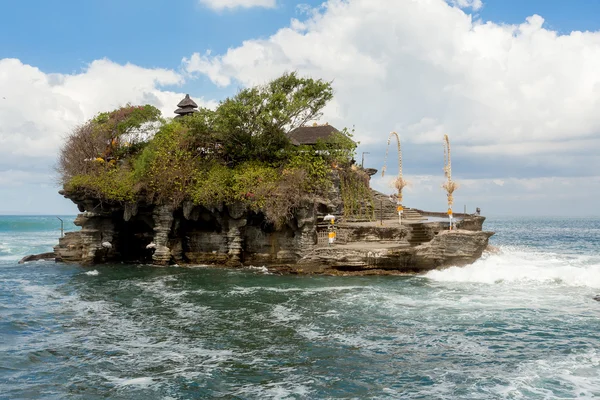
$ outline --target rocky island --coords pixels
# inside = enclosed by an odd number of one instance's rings
[[[356,146],[348,129],[339,130],[329,125],[306,124],[319,118],[323,108],[333,96],[330,83],[301,77],[291,72],[263,86],[245,89],[220,103],[216,110],[201,108],[187,95],[178,105],[176,118],[165,120],[154,106],[127,106],[99,115],[75,129],[68,137],[60,153],[58,169],[64,187],[60,193],[75,203],[81,213],[74,222],[81,230],[67,233],[53,250],[56,261],[88,265],[119,262],[164,265],[265,266],[274,272],[307,274],[394,274],[419,272],[447,266],[470,264],[481,256],[492,233],[482,230],[483,216],[455,214],[456,225],[451,227],[445,214],[398,207],[399,202],[370,188],[370,177],[377,171],[356,165],[353,158]],[[398,209],[403,210],[401,224],[398,218]]]

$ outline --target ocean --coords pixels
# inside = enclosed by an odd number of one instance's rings
[[[0,217],[0,399],[335,399],[600,399],[600,302],[592,300],[600,291],[600,218],[489,218],[484,227],[497,232],[491,241],[501,252],[487,255],[473,265],[406,277],[343,277],[270,275],[260,266],[236,270],[208,268],[154,267],[139,265],[108,265],[89,268],[43,261],[19,265],[17,260],[28,254],[49,251],[58,240],[60,223],[55,217]],[[73,217],[64,217],[67,230],[74,230]]]

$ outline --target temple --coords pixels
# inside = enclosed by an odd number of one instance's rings
[[[263,266],[274,273],[352,275],[417,273],[443,267],[465,265],[476,261],[487,247],[492,232],[483,231],[484,217],[478,215],[436,213],[402,206],[400,194],[403,186],[396,185],[398,195],[390,196],[370,188],[370,178],[377,170],[356,165],[350,153],[346,166],[333,163],[328,167],[330,187],[317,196],[309,196],[301,190],[296,194],[300,199],[288,211],[283,222],[278,225],[268,218],[268,208],[285,207],[293,200],[280,194],[269,195],[268,200],[283,198],[285,203],[251,202],[255,194],[250,191],[227,202],[202,203],[186,197],[180,202],[158,202],[143,192],[137,193],[134,199],[126,202],[104,199],[92,192],[66,186],[60,193],[75,203],[81,212],[75,222],[82,230],[65,233],[52,253],[39,256],[52,257],[57,261],[88,265],[102,263],[146,263],[157,265]],[[301,126],[289,132],[288,137],[295,146],[314,146],[341,134],[342,138],[351,139],[327,123],[323,125]],[[196,103],[187,94],[175,112],[178,119],[199,111]],[[446,176],[451,179],[449,142],[446,137],[447,151]],[[396,181],[401,180],[401,156],[399,138],[394,134],[398,141],[398,158],[400,174]],[[343,146],[334,139],[329,146]],[[205,154],[216,154],[220,148],[215,142],[215,152]],[[285,190],[292,191],[296,189],[288,185]]]
[[[177,108],[173,113],[179,114],[174,118],[179,118],[198,112],[198,105],[190,98],[189,94],[186,94],[185,98],[178,103]]]

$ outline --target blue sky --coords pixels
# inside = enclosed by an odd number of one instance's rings
[[[53,2],[38,0],[18,2],[4,0],[0,17],[0,57],[14,57],[47,71],[67,73],[78,70],[95,59],[107,57],[116,62],[123,63],[129,62],[150,67],[178,68],[183,56],[205,49],[220,53],[250,38],[267,37],[289,23],[290,19],[303,17],[298,5],[319,6],[323,0],[280,0],[275,8],[236,9],[216,12],[194,0],[182,0],[175,2],[160,0],[96,0],[86,1],[64,0]],[[583,0],[489,0],[474,14],[482,19],[499,23],[518,24],[533,14],[543,15],[548,27],[563,33],[575,30],[600,30],[600,2]]]
[[[323,1],[280,1],[274,9],[254,8],[216,12],[194,0],[182,0],[174,3],[162,0],[130,0],[125,2],[118,0],[87,1],[63,0],[59,2],[34,0],[27,2],[4,2],[0,23],[0,56],[14,57],[48,71],[68,73],[98,58],[107,57],[116,62],[168,68],[178,68],[182,56],[203,49],[211,49],[216,52],[222,52],[248,38],[266,37],[289,23],[289,19],[303,16],[299,5],[318,6]],[[598,30],[600,26],[597,16],[600,11],[600,2],[575,0],[569,2],[554,0],[488,0],[476,14],[483,19],[501,23],[518,24],[530,15],[539,14],[545,18],[548,26],[561,32],[576,30]]]
[[[0,58],[13,57],[48,72],[67,73],[78,71],[92,61],[101,58],[107,58],[118,63],[131,63],[142,66],[175,69],[180,68],[182,58],[194,52],[209,50],[219,54],[249,38],[267,37],[289,23],[290,19],[302,17],[302,11],[297,7],[300,3],[312,6],[319,6],[322,1],[282,1],[274,8],[255,8],[215,11],[196,0],[182,0],[175,2],[160,0],[98,0],[86,1],[64,0],[57,2],[36,0],[29,2],[6,2],[0,21]],[[188,81],[182,89],[216,97],[230,94],[231,90],[216,89],[206,78]]]
[[[0,26],[0,184],[0,213],[76,213],[74,205],[57,195],[51,169],[60,140],[69,129],[99,111],[128,102],[153,102],[167,113],[186,92],[208,107],[244,86],[263,82],[289,70],[333,81],[337,98],[325,112],[324,121],[341,126],[355,126],[368,166],[381,167],[388,131],[397,130],[403,139],[404,171],[414,183],[405,197],[415,207],[444,209],[443,194],[439,188],[441,136],[448,132],[453,143],[455,177],[464,184],[457,194],[457,201],[486,207],[492,214],[551,213],[558,208],[577,215],[597,214],[594,197],[600,194],[600,178],[597,174],[600,124],[595,111],[595,87],[600,81],[600,2],[593,1],[479,0],[399,0],[300,1],[282,0],[182,0],[175,2],[152,0],[32,1],[26,2],[1,1]],[[374,178],[373,185],[380,190],[389,191],[387,179]],[[255,6],[216,9],[233,1]],[[571,32],[588,30],[590,34],[578,35]],[[387,171],[394,172],[393,161]]]

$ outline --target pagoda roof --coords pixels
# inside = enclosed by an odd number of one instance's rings
[[[185,98],[178,103],[177,106],[177,107],[182,108],[187,107],[198,108],[198,105],[190,98],[189,94],[186,94]]]
[[[179,108],[173,112],[180,115],[185,115],[195,113],[196,113],[199,111],[187,106],[186,108]]]
[[[338,133],[339,131],[334,127],[330,125],[326,124],[322,125],[305,126],[299,127],[291,131],[288,135],[289,139],[295,145],[312,145],[316,144],[319,139],[327,140],[333,133]]]

